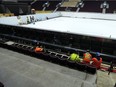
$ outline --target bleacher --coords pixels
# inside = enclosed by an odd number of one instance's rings
[[[59,9],[59,11],[76,11],[78,3],[82,0],[70,0],[68,1],[64,1]]]
[[[35,10],[42,11],[44,7],[42,6],[48,1],[46,0],[44,1],[37,1],[34,3],[33,3],[31,7],[35,9]],[[44,10],[48,11],[52,11],[55,10],[57,4],[61,2],[61,0],[57,0],[59,1],[49,1],[49,6]]]
[[[6,11],[5,9],[6,13],[14,13],[16,15],[20,14],[19,13],[19,9],[17,5],[7,4],[5,5]]]
[[[107,2],[109,5],[109,9],[107,9],[106,13],[116,13],[116,1],[107,1]]]
[[[93,12],[102,13],[103,12],[103,8],[100,6],[106,1],[104,0],[92,0],[94,1],[87,0],[83,0],[83,5],[84,6],[80,7],[79,11],[82,12]],[[76,11],[78,8],[79,2],[82,2],[82,0],[71,0],[67,1],[64,1],[61,6],[58,10],[59,11]],[[107,1],[107,2],[109,6],[110,7],[106,8],[106,12],[104,13],[116,13],[116,8],[115,4],[116,6],[116,1]]]
[[[0,6],[0,13],[3,14],[7,14],[12,13],[17,16],[18,15],[25,15],[30,13],[31,9],[31,7],[30,9],[28,3],[23,3],[11,2],[5,1],[1,3]],[[12,16],[12,15],[11,14],[11,16]]]
[[[77,3],[78,2],[64,2],[61,7],[76,7]]]
[[[51,11],[55,10],[57,4],[62,2],[60,1],[49,1],[50,4],[48,8],[45,9],[48,11],[53,10]]]
[[[84,5],[83,8],[80,9],[80,12],[97,12],[101,13],[102,12],[102,8],[101,10],[100,5],[104,2],[102,1],[83,1]]]
[[[68,0],[70,1],[66,1],[60,6],[63,7],[76,7],[79,1],[80,3],[80,0]]]
[[[35,1],[37,2],[33,3],[31,7],[35,9],[36,10],[42,11],[43,7],[43,4],[47,2],[45,1]]]
[[[28,0],[18,0],[18,3],[1,3],[0,8],[0,13],[14,13],[14,15],[29,14],[30,12],[30,10],[29,9],[33,8],[37,11],[42,11],[44,7],[43,5],[47,2],[49,3],[49,7],[48,5],[45,9],[45,11],[49,11],[53,12],[57,7],[57,6],[60,2],[61,4],[56,11],[58,10],[59,11],[75,11],[75,13],[78,9],[79,12],[94,12],[101,13],[103,12],[103,8],[100,6],[106,1],[104,0],[91,0],[93,1],[87,0],[48,0],[50,1],[46,0],[38,0],[33,2],[32,0],[26,1]],[[105,13],[116,13],[116,1],[107,1],[107,2],[109,6],[110,7],[106,8]],[[79,6],[79,2],[83,2],[83,6]],[[30,5],[30,8],[29,7]]]
[[[4,13],[5,12],[4,9],[4,5],[0,4],[0,13]]]

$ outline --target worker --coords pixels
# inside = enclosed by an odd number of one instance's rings
[[[30,23],[29,18],[27,15],[27,24],[29,24]]]
[[[83,54],[83,62],[86,63],[90,63],[92,56],[90,53],[90,50],[87,50],[86,53]]]
[[[110,67],[108,69],[109,72],[108,73],[109,76],[111,74],[109,73],[113,71],[113,62],[111,61]]]
[[[81,60],[79,57],[79,55],[75,53],[72,53],[70,56],[70,60],[76,62],[80,62]]]
[[[36,14],[36,13],[35,9],[31,9],[31,14]]]
[[[17,16],[19,26],[20,25],[22,25],[22,20],[20,16]]]
[[[96,54],[96,57],[92,58],[92,65],[96,67],[98,69],[100,69],[102,61],[102,57],[101,59],[100,54],[98,51]]]
[[[38,46],[35,48],[35,51],[36,53],[44,51],[43,50],[43,48]]]
[[[35,24],[35,18],[36,17],[32,16],[32,23]]]

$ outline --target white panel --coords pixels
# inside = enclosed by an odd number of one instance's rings
[[[116,33],[115,35],[116,29],[116,21],[106,20],[89,19],[82,18],[78,18],[64,17],[57,17],[59,18],[50,19],[45,21],[37,22],[34,24],[24,25],[22,26],[29,27],[39,29],[47,30],[52,31],[64,32],[68,33],[79,34],[92,36],[101,37],[112,39],[116,39]]]

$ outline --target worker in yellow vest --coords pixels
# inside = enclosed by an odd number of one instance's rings
[[[69,60],[76,62],[80,62],[81,60],[78,54],[74,53],[73,52],[70,56]]]

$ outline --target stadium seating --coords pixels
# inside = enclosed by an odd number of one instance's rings
[[[80,0],[68,0],[70,1],[66,1],[62,3],[61,7],[76,7],[79,1],[80,3]]]
[[[0,13],[4,13],[5,11],[5,9],[4,5],[0,4]]]
[[[73,2],[69,1],[71,2],[64,2],[61,7],[76,7],[77,3],[78,2]]]
[[[59,4],[57,3],[61,3],[61,6],[56,10],[61,11],[76,11],[77,9],[81,12],[93,12],[102,13],[103,8],[101,8],[101,4],[103,4],[105,0],[91,0],[93,1],[87,0],[50,0],[49,2],[49,6],[47,7],[46,7],[45,11],[51,11],[51,12],[55,10],[57,5]],[[19,0],[17,1],[21,4],[19,5],[13,5],[17,3],[2,3],[0,6],[0,13],[14,13],[14,15],[23,14],[28,14],[30,13],[29,6],[27,5],[31,5],[31,8],[33,8],[37,11],[42,11],[43,7],[43,3],[44,4],[49,1],[46,0],[38,0],[33,3],[32,4],[32,0],[27,1]],[[107,1],[108,5],[109,3],[109,8],[106,9],[106,13],[116,13],[116,6],[115,8],[116,1],[114,1],[110,0],[112,1]],[[83,6],[78,8],[79,2],[83,2]]]
[[[109,5],[109,9],[107,9],[106,13],[115,13],[116,9],[116,1],[107,1],[107,2]]]
[[[32,4],[32,8],[33,8],[37,11],[42,11],[43,7],[43,5],[48,1],[46,0],[44,1],[36,1],[36,2]],[[54,1],[50,0],[52,1],[49,1],[49,6],[44,10],[47,11],[51,11],[55,10],[57,4],[61,2],[63,0],[58,0]]]
[[[2,3],[0,6],[0,13],[9,13],[7,14],[11,13],[12,13],[17,16],[18,15],[25,15],[30,13],[30,10],[28,9],[30,9],[27,3]],[[5,15],[7,16],[9,15]],[[11,15],[12,17],[12,14]]]
[[[62,11],[76,11],[77,7],[77,4],[81,1],[79,0],[68,0],[70,1],[66,1],[62,2],[62,4],[60,8],[57,10]]]
[[[80,12],[97,12],[101,13],[102,11],[102,9],[100,7],[101,3],[103,3],[103,1],[84,1],[83,4],[84,2],[84,7],[80,9]]]
[[[49,7],[46,8],[47,11],[51,11],[55,10],[57,4],[62,2],[60,1],[49,1],[50,4]]]

